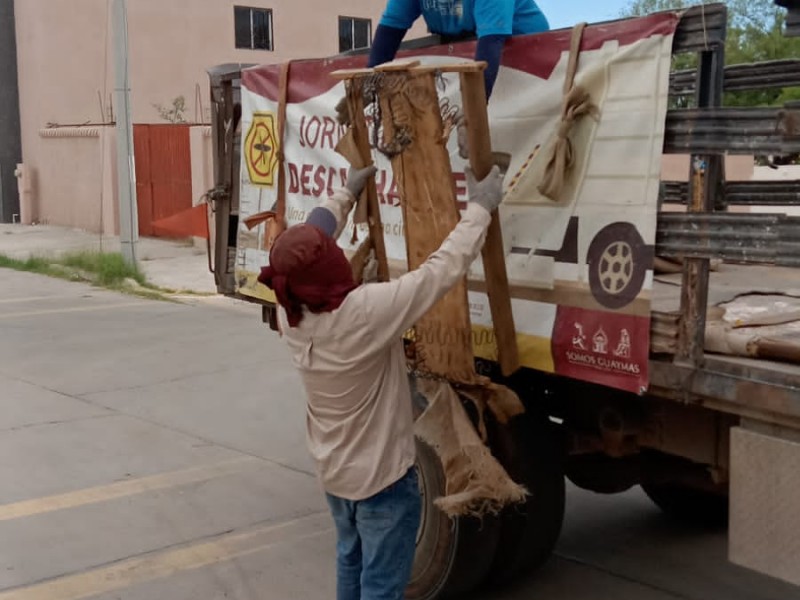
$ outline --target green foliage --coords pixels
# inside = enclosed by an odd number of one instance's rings
[[[788,38],[783,35],[786,10],[775,5],[772,0],[724,0],[729,12],[729,20],[725,52],[727,65],[744,64],[783,59],[800,58],[800,38]],[[800,99],[800,88],[778,88],[725,94],[724,104],[730,106],[771,106],[782,105],[788,101]],[[681,9],[696,5],[710,3],[697,0],[632,0],[623,12],[623,16],[639,16],[659,11]],[[677,70],[693,68],[696,63],[693,55],[675,56],[672,67]]]
[[[51,261],[40,257],[31,257],[24,260],[12,258],[5,255],[0,255],[0,268],[8,268],[20,271],[30,272],[44,274],[53,276],[59,273],[57,269],[52,268]]]
[[[80,252],[65,255],[58,262],[66,267],[70,267],[94,274],[95,283],[104,286],[110,286],[122,284],[127,279],[135,281],[140,285],[145,285],[144,275],[135,267],[125,261],[121,254],[115,253]]]
[[[642,16],[656,12],[668,10],[682,9],[700,3],[699,1],[685,0],[632,0],[622,12],[622,16],[628,17],[631,16]]]
[[[0,254],[0,268],[6,268],[45,275],[73,281],[84,281],[94,285],[152,298],[163,298],[162,294],[148,282],[139,269],[126,263],[120,253],[102,253],[86,251],[65,254],[54,258],[35,256],[25,259],[17,259]]]

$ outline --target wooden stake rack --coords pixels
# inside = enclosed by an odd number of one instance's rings
[[[434,66],[398,61],[372,69],[339,70],[331,75],[345,81],[348,106],[352,121],[351,130],[338,149],[356,168],[372,164],[370,134],[364,113],[364,89],[374,92],[379,108],[381,151],[390,156],[401,199],[409,270],[419,267],[440,245],[460,220],[450,160],[446,147],[447,135],[437,91],[437,76],[444,72],[459,72],[471,167],[479,181],[489,173],[493,165],[483,74],[486,64],[479,62]],[[459,383],[475,383],[478,378],[475,372],[466,276],[414,326],[417,369]],[[499,218],[494,213],[482,255],[500,367],[505,376],[520,368]],[[366,219],[370,233],[366,244],[373,249],[379,266],[378,277],[382,282],[390,279],[375,183],[372,179],[366,189]],[[357,254],[364,256],[364,247]]]

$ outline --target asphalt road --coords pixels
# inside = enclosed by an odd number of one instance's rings
[[[304,447],[303,397],[297,378],[278,339],[260,324],[258,309],[218,298],[173,303],[150,301],[32,275],[0,269],[0,581],[0,600],[217,600],[328,600],[334,598],[334,540],[331,523]],[[769,600],[800,598],[800,590],[727,564],[724,534],[695,531],[666,520],[639,490],[605,498],[570,487],[565,528],[555,557],[539,573],[512,588],[480,591],[474,599]]]

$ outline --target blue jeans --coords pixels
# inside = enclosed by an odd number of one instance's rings
[[[420,522],[421,504],[416,468],[412,467],[403,477],[372,497],[359,501],[351,501],[327,494],[327,499],[337,530],[337,600],[402,600],[411,572],[415,550],[416,536]]]

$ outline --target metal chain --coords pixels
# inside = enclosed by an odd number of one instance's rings
[[[461,109],[456,105],[451,103],[449,99],[445,97],[440,100],[439,105],[443,127],[443,133],[442,138],[445,143],[448,140],[452,132],[456,127],[461,117]]]
[[[394,113],[391,101],[387,102],[391,115],[391,122],[394,127],[394,134],[390,140],[384,142],[383,109],[379,96],[390,97],[403,94],[412,106],[423,99],[411,98],[407,78],[399,74],[390,74],[383,72],[375,72],[361,80],[361,91],[368,114],[373,120],[371,147],[390,159],[402,153],[413,141],[411,115],[399,115]],[[461,109],[444,96],[438,103],[443,125],[443,142],[448,139],[462,117]],[[436,86],[443,94],[446,90],[446,80],[441,70],[435,73]]]
[[[383,123],[383,111],[379,97],[379,92],[389,97],[399,94],[405,94],[407,90],[407,82],[405,78],[398,75],[392,76],[383,72],[376,72],[364,78],[362,84],[365,103],[370,106],[370,115],[373,120],[372,137],[371,144],[373,148],[388,158],[391,159],[403,152],[413,141],[410,124],[402,122],[398,122],[397,115],[391,113],[392,121],[395,130],[391,140],[384,142],[382,138],[384,130]],[[388,106],[391,112],[391,101]]]

